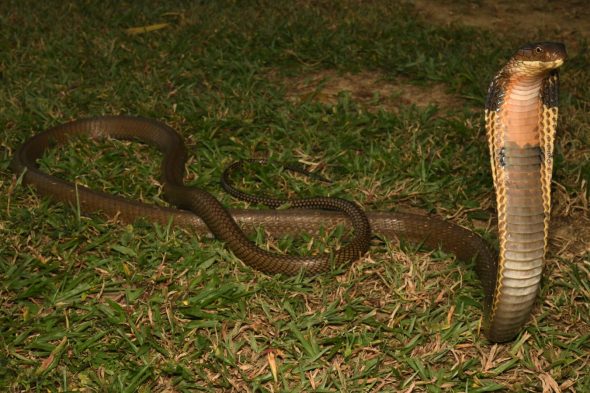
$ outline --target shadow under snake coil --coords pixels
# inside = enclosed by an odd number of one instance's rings
[[[558,80],[557,69],[566,58],[565,48],[561,43],[532,43],[520,48],[494,79],[490,87],[486,107],[486,128],[489,141],[493,176],[497,193],[499,240],[499,257],[481,237],[469,230],[437,218],[411,214],[383,212],[364,212],[355,204],[341,199],[324,197],[284,201],[261,198],[257,199],[273,208],[286,202],[295,209],[275,210],[226,209],[207,191],[184,185],[183,179],[187,154],[181,137],[170,127],[149,119],[127,116],[105,116],[80,120],[56,126],[29,139],[16,151],[11,166],[26,184],[31,184],[41,193],[56,200],[79,206],[83,212],[100,212],[130,222],[142,217],[161,223],[188,227],[201,234],[211,234],[224,241],[227,247],[246,264],[266,273],[315,274],[329,270],[332,266],[359,258],[369,250],[371,230],[386,238],[400,237],[433,248],[439,247],[463,260],[474,260],[485,294],[485,334],[490,341],[499,342],[511,340],[519,333],[529,316],[539,288],[547,242],[547,231],[549,220],[553,144],[557,118]],[[104,138],[130,139],[155,145],[163,154],[162,181],[166,198],[178,208],[150,205],[78,186],[41,171],[37,161],[47,150],[81,136],[97,139]],[[302,229],[311,234],[348,223],[352,224],[354,236],[344,247],[319,256],[299,256],[277,255],[261,249],[245,235],[260,226],[274,236],[299,233]]]

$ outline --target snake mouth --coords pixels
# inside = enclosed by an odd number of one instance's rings
[[[539,77],[545,75],[550,71],[558,68],[564,64],[564,58],[558,58],[558,59],[546,61],[533,60],[525,61],[521,61],[517,63],[509,65],[508,68],[513,77],[517,77],[521,76],[526,77]]]
[[[549,70],[558,68],[564,64],[564,58],[560,58],[552,61],[543,62],[543,65],[546,70]]]

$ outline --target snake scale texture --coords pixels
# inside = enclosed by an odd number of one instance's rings
[[[196,233],[212,235],[224,241],[227,247],[246,264],[265,273],[297,274],[302,271],[309,275],[325,272],[333,266],[359,258],[369,250],[372,231],[390,240],[399,237],[432,248],[441,248],[464,260],[474,260],[484,291],[485,335],[493,342],[509,341],[518,334],[528,319],[539,288],[547,242],[547,231],[549,220],[553,144],[557,117],[558,78],[557,69],[566,58],[565,48],[562,44],[545,42],[526,45],[519,50],[493,80],[489,90],[486,106],[486,128],[489,141],[493,175],[497,195],[499,238],[499,255],[477,234],[460,226],[432,217],[404,213],[374,212],[365,213],[354,203],[341,199],[324,197],[289,200],[290,210],[262,210],[226,209],[210,192],[184,185],[184,168],[187,156],[182,138],[170,127],[150,119],[127,116],[105,116],[79,120],[59,125],[36,135],[25,142],[16,152],[11,165],[16,174],[21,175],[24,183],[33,185],[37,191],[56,200],[77,205],[85,212],[100,212],[130,222],[142,217],[164,224],[168,223],[193,229]],[[41,171],[37,161],[47,150],[81,136],[97,139],[110,138],[134,140],[154,145],[163,153],[162,180],[166,197],[176,208],[150,205],[78,186]],[[353,235],[346,245],[325,255],[313,256],[278,255],[261,249],[248,239],[248,235],[261,226],[273,236],[305,232],[312,234],[346,224],[352,225]],[[261,200],[272,208],[286,201]]]

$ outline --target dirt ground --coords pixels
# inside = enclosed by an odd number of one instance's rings
[[[485,29],[495,30],[503,34],[522,36],[525,41],[542,33],[552,39],[558,39],[567,41],[568,37],[581,35],[587,37],[590,33],[590,5],[587,0],[552,1],[546,0],[525,0],[515,1],[500,0],[460,1],[444,0],[440,1],[424,0],[414,0],[409,2],[414,5],[420,14],[438,24],[454,24],[463,25]],[[578,48],[567,48],[574,50]]]
[[[394,81],[387,80],[384,75],[373,72],[363,72],[355,74],[340,74],[332,70],[323,70],[313,74],[292,78],[286,81],[287,91],[287,97],[294,102],[311,99],[329,105],[335,105],[342,94],[349,94],[352,100],[359,104],[365,109],[370,112],[381,110],[396,112],[403,106],[415,105],[419,107],[426,107],[430,105],[435,105],[442,110],[460,108],[463,100],[446,92],[445,84],[430,84],[426,86],[417,86],[409,83],[403,79],[399,78]]]

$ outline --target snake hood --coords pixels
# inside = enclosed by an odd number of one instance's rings
[[[566,49],[564,43],[554,42],[535,42],[526,44],[519,48],[506,64],[496,75],[489,86],[485,107],[486,111],[497,111],[504,101],[507,89],[511,81],[528,79],[541,80],[545,80],[544,86],[541,94],[543,102],[549,107],[553,107],[557,106],[558,96],[557,92],[558,88],[558,68],[563,64],[567,57]]]

